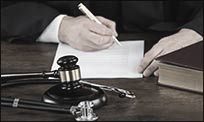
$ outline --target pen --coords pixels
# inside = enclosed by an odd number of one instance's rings
[[[86,7],[87,6],[84,6],[81,2],[78,6],[79,10],[83,13],[91,20],[99,24],[103,24],[89,11]],[[112,36],[112,37],[118,45],[122,46],[115,36]]]

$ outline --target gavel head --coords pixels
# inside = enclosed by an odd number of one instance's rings
[[[72,70],[80,68],[79,67],[79,66],[75,64],[78,62],[78,58],[76,56],[70,55],[68,56],[64,56],[58,59],[57,64],[60,65],[61,71],[62,69],[67,70]]]
[[[59,73],[60,79],[62,83],[66,82],[69,83],[73,81],[73,82],[78,81],[82,78],[81,77],[80,68],[78,64],[77,66],[78,58],[76,56],[70,55],[68,56],[64,56],[58,59],[57,64],[61,67],[58,69]]]

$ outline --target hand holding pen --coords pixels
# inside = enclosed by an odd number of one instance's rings
[[[99,24],[93,21],[90,21],[90,19],[88,17],[84,16],[73,17],[69,16],[64,16],[61,22],[58,33],[58,37],[61,42],[65,43],[78,50],[85,51],[96,51],[106,49],[110,47],[114,44],[115,41],[113,37],[111,36],[117,36],[116,27],[114,26],[116,26],[114,22],[103,17],[101,17],[97,16],[97,19],[104,24]]]

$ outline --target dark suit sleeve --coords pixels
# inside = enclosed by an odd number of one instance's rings
[[[19,2],[12,4],[7,4],[3,2],[4,6],[1,6],[1,40],[7,40],[11,41],[16,40],[27,40],[33,41],[37,39],[43,31],[56,16],[59,15],[59,12],[53,8],[50,7],[44,4],[35,2]]]
[[[179,11],[178,15],[178,19],[177,20],[182,23],[186,23],[179,28],[187,28],[192,29],[199,33],[199,34],[203,36],[203,1],[183,1],[181,2],[180,3]],[[182,20],[183,22],[181,22]]]

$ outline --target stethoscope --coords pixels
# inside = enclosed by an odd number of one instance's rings
[[[59,66],[58,70],[42,72],[28,73],[5,74],[1,74],[1,87],[6,87],[18,85],[31,84],[57,84],[46,91],[42,97],[42,101],[38,101],[8,97],[1,97],[1,106],[7,107],[20,108],[36,110],[52,111],[59,112],[63,112],[67,113],[72,114],[77,121],[94,121],[98,119],[98,116],[94,113],[93,109],[99,108],[106,104],[107,100],[107,96],[104,92],[104,90],[113,92],[118,94],[120,98],[126,97],[129,98],[135,98],[134,93],[126,90],[115,87],[97,84],[89,82],[82,80],[80,71],[80,67],[76,63],[78,62],[78,58],[72,55],[59,58],[57,62]],[[47,79],[46,80],[40,80],[39,78]],[[38,81],[32,79],[38,78]],[[21,80],[24,79],[29,79],[31,80]],[[54,79],[48,79],[49,78],[56,78]]]

